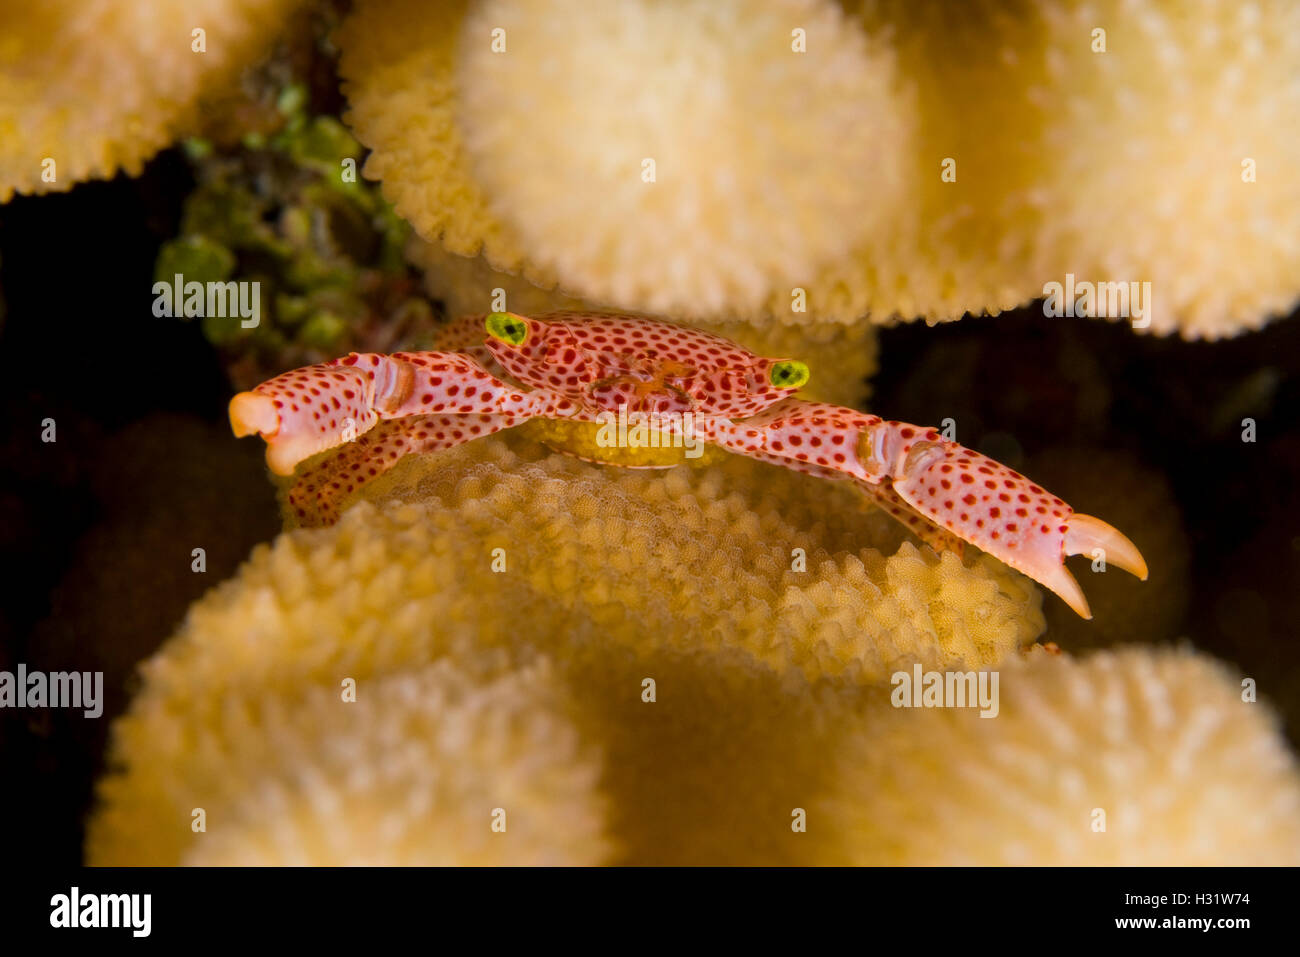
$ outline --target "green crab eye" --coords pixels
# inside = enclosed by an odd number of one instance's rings
[[[527,323],[517,317],[507,313],[492,313],[487,316],[485,326],[487,333],[494,338],[512,346],[519,346],[526,340],[528,333]]]
[[[810,371],[807,365],[798,361],[790,360],[775,363],[770,369],[769,378],[772,385],[778,388],[799,388],[806,384],[810,377]]]

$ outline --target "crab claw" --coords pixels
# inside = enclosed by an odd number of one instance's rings
[[[1092,616],[1086,597],[1073,574],[1065,565],[1061,564],[1048,569],[1035,573],[1023,568],[1017,568],[1057,594],[1073,611],[1085,620],[1091,620]]]
[[[232,430],[237,438],[259,433],[263,438],[273,438],[278,431],[280,426],[280,417],[274,406],[274,401],[270,396],[249,391],[238,393],[231,401],[228,409]]]
[[[1061,557],[1082,554],[1092,556],[1097,549],[1101,549],[1106,561],[1130,572],[1142,580],[1147,580],[1148,571],[1146,563],[1136,546],[1117,529],[1096,517],[1080,513],[1071,513],[1066,520]],[[1085,596],[1073,575],[1063,563],[1054,565],[1046,562],[1034,569],[1018,568],[1057,594],[1078,614],[1086,620],[1092,617]]]
[[[267,441],[266,460],[273,473],[284,476],[291,475],[299,463],[317,453],[337,446],[367,431],[379,418],[369,404],[373,389],[373,369],[386,369],[377,355],[372,363],[370,357],[353,354],[346,359],[293,370],[258,385],[254,390],[240,393],[230,401],[228,411],[232,430],[237,437],[258,434]],[[366,359],[366,369],[354,368],[352,364]]]
[[[241,392],[229,402],[228,413],[233,433],[238,437],[256,434],[267,440],[266,461],[273,473],[284,476],[293,474],[297,463],[317,449],[313,446],[305,447],[292,418],[286,430],[274,398],[258,392]]]
[[[1066,555],[1091,554],[1100,547],[1107,562],[1127,571],[1144,581],[1148,578],[1148,569],[1145,560],[1135,545],[1117,529],[1096,517],[1080,513],[1073,513],[1067,521],[1067,530],[1064,545]]]
[[[894,491],[923,516],[936,525],[973,544],[1053,591],[1084,619],[1091,618],[1088,603],[1079,584],[1063,562],[1068,555],[1085,554],[1103,559],[1146,580],[1147,566],[1134,544],[1114,527],[1092,516],[1075,513],[1066,503],[1018,473],[981,454],[905,423],[883,423],[893,467],[889,470]]]
[[[1096,517],[1081,513],[1071,513],[1066,520],[1062,551],[1062,557],[1082,554],[1091,556],[1099,548],[1107,562],[1128,571],[1144,581],[1148,578],[1147,565],[1136,546],[1117,529]],[[1046,563],[1036,571],[1024,568],[1018,568],[1057,594],[1082,618],[1091,619],[1090,609],[1081,588],[1072,574],[1063,563],[1048,567]]]

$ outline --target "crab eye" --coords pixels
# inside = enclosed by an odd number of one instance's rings
[[[526,340],[528,333],[528,326],[523,320],[508,313],[492,313],[487,316],[485,326],[487,333],[496,339],[512,346],[519,346]]]
[[[769,379],[772,385],[778,388],[799,388],[806,384],[810,377],[810,371],[807,365],[801,362],[793,360],[776,362],[771,368],[769,374]]]

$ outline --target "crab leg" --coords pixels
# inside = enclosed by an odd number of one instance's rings
[[[848,473],[841,468],[852,460],[848,454],[834,467],[816,464],[812,461],[789,457],[765,448],[767,433],[759,429],[746,435],[746,427],[755,420],[750,419],[738,429],[721,425],[722,435],[712,434],[709,439],[746,456],[821,478],[834,480],[861,479],[857,484],[870,496],[877,506],[902,524],[918,538],[936,551],[949,550],[956,552],[959,557],[963,554],[965,542],[958,536],[938,526],[913,508],[893,490],[888,482],[873,484],[868,478]],[[864,413],[853,413],[865,420],[878,422],[878,418]],[[784,445],[778,437],[777,445]]]
[[[514,426],[526,420],[524,415],[458,414],[419,415],[384,421],[337,453],[305,469],[288,492],[288,504],[300,521],[331,525],[339,518],[339,504],[355,491],[392,468],[406,454],[438,451]]]
[[[877,506],[903,525],[917,537],[936,551],[946,550],[954,552],[959,558],[964,555],[966,542],[959,534],[936,524],[929,518],[914,508],[895,490],[889,481],[876,485],[859,481],[859,486],[872,496]]]
[[[484,314],[476,314],[462,317],[440,325],[432,336],[432,343],[438,351],[459,353],[468,355],[480,364],[486,371],[499,378],[504,378],[507,374],[484,343]]]
[[[287,372],[233,398],[228,409],[235,436],[259,433],[267,441],[267,463],[275,474],[290,475],[300,462],[318,453],[359,438],[383,420],[433,414],[500,415],[531,417],[539,415],[572,416],[578,408],[567,399],[547,394],[524,392],[494,377],[470,356],[452,352],[422,352],[385,355],[353,353],[344,358]]]
[[[1014,471],[981,454],[943,438],[936,430],[892,421],[841,407],[787,398],[759,415],[718,431],[718,443],[745,454],[777,457],[793,468],[815,464],[872,486],[887,485],[907,506],[939,528],[977,546],[1055,592],[1085,619],[1091,617],[1084,594],[1064,563],[1064,557],[1103,549],[1108,561],[1145,579],[1148,571],[1139,551],[1122,533],[1097,518],[1073,512],[1069,505]]]

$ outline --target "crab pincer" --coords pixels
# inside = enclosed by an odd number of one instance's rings
[[[971,543],[1057,593],[1080,617],[1091,618],[1087,600],[1063,559],[1079,553],[1101,558],[1146,580],[1148,569],[1139,551],[1125,535],[1100,519],[1073,511],[1068,504],[1015,471],[982,454],[943,437],[937,430],[894,421],[854,410],[791,398],[734,427],[722,443],[739,451],[825,477],[851,478],[864,486],[892,514],[928,542],[944,548],[954,541]]]
[[[1013,470],[973,450],[944,439],[937,433],[904,423],[890,422],[883,424],[889,434],[882,444],[894,455],[890,467],[892,489],[920,514],[1052,590],[1083,618],[1091,618],[1088,603],[1076,579],[1064,563],[1065,557],[1082,554],[1101,558],[1145,580],[1149,571],[1137,547],[1115,527],[1090,515],[1075,512],[1064,501]]]

